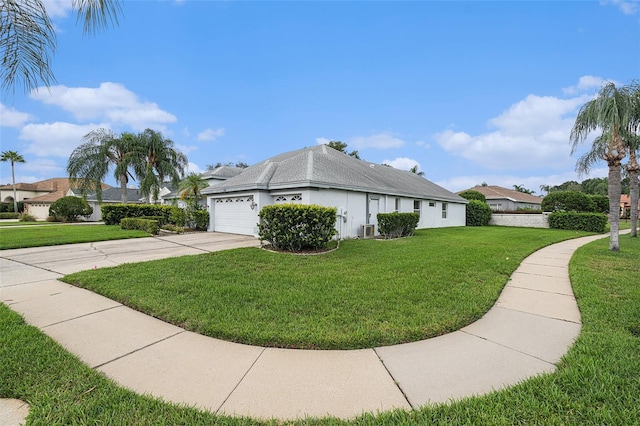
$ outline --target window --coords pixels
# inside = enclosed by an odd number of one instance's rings
[[[395,198],[395,210],[393,211],[397,212],[400,212],[400,198]]]
[[[429,201],[429,207],[434,207],[436,206],[436,202],[434,201]]]
[[[445,219],[447,218],[447,213],[448,203],[444,203],[443,201],[442,206],[442,218]]]
[[[421,212],[421,201],[419,200],[414,200],[414,213],[417,213],[419,216]]]

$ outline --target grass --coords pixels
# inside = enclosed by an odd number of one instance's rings
[[[524,257],[545,245],[576,236],[576,232],[569,231],[491,227],[421,230],[412,238],[391,241],[369,240],[342,241],[339,250],[319,256],[301,256],[270,252],[253,248],[182,257],[80,272],[64,277],[64,281],[96,292],[133,308],[200,334],[236,342],[271,347],[324,349],[351,349],[390,345],[437,336],[460,328],[480,318],[494,303],[509,277]]]
[[[75,243],[91,242],[121,239],[146,237],[150,235],[142,231],[132,230],[123,230],[117,225],[51,225],[49,226],[33,226],[21,228],[11,227],[0,229],[0,250],[31,247],[48,246]]]
[[[640,281],[636,262],[640,257],[640,239],[621,236],[622,252],[609,253],[607,238],[590,244],[578,250],[570,265],[572,281],[582,316],[583,328],[580,336],[560,363],[556,372],[529,379],[517,386],[481,397],[468,398],[451,404],[422,408],[413,412],[393,411],[374,416],[365,415],[352,421],[342,421],[334,419],[307,419],[289,423],[295,425],[408,425],[422,424],[511,425],[515,424],[574,425],[630,425],[640,423]],[[247,425],[280,424],[276,422],[262,422],[244,418],[229,418],[160,402],[149,397],[136,395],[119,387],[99,373],[86,366],[37,329],[26,324],[19,316],[0,304],[0,396],[22,399],[31,403],[29,425],[78,424],[160,425],[171,424],[210,425]]]
[[[56,225],[56,223],[46,222],[42,221],[30,222],[20,222],[18,221],[14,222],[4,221],[0,220],[0,227],[13,227],[17,226],[21,227],[32,226],[46,225],[50,226],[52,225]]]

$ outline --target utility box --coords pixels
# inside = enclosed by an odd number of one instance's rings
[[[362,234],[363,238],[367,239],[368,238],[374,238],[375,234],[375,225],[373,224],[365,224],[367,225],[362,225]]]

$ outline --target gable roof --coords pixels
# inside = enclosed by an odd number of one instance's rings
[[[524,193],[514,190],[493,185],[483,186],[479,185],[469,189],[482,193],[485,196],[487,200],[507,199],[513,202],[518,202],[536,204],[541,204],[543,198],[529,194]]]
[[[202,190],[203,194],[215,194],[253,190],[269,190],[307,188],[341,189],[360,192],[368,192],[415,198],[441,200],[467,204],[467,200],[451,192],[416,174],[386,166],[357,159],[324,145],[319,145],[277,155],[245,169],[242,173],[219,184]]]
[[[30,191],[35,192],[44,192],[67,191],[70,185],[68,178],[52,178],[41,181],[32,183],[16,183],[16,190]],[[0,189],[5,190],[9,189],[13,190],[13,185],[9,184],[7,185],[0,186]]]
[[[201,177],[205,179],[227,179],[236,176],[244,171],[246,169],[236,167],[228,166],[220,166],[210,170],[209,170],[201,174]]]
[[[114,202],[121,203],[121,188],[113,187],[102,190],[101,198],[102,202]],[[139,189],[127,188],[127,203],[135,203],[140,202],[143,198],[141,194]],[[89,192],[86,196],[87,201],[97,201],[97,197],[95,192]]]

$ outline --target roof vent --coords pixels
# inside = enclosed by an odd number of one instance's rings
[[[374,164],[370,164],[370,168],[374,168],[376,166]]]

